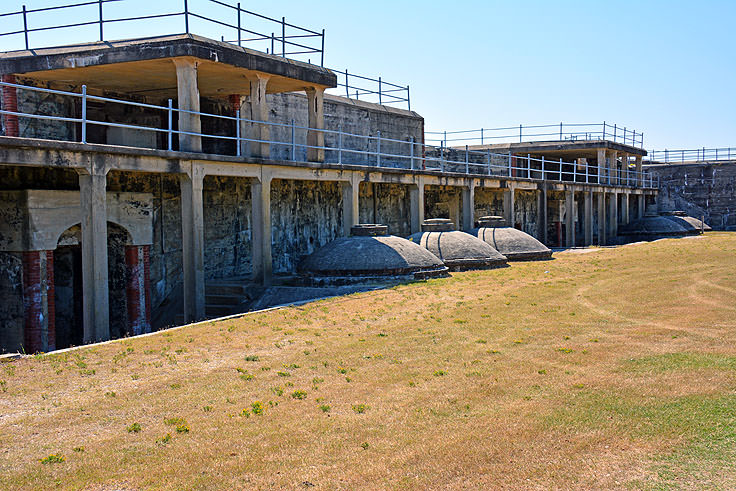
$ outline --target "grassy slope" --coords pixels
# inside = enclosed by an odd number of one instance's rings
[[[714,233],[702,238],[663,241],[583,253],[561,253],[555,261],[517,264],[502,270],[462,273],[442,279],[252,315],[236,320],[204,324],[63,354],[27,358],[0,367],[0,488],[175,489],[305,488],[451,488],[736,488],[736,235]],[[165,418],[183,418],[190,431],[180,434]],[[39,463],[49,454],[62,454],[64,463]],[[261,415],[251,414],[255,400],[266,406]],[[141,432],[127,431],[134,422],[141,426]],[[292,397],[295,391],[307,392],[304,399]]]

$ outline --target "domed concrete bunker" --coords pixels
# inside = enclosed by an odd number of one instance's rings
[[[409,237],[411,241],[417,243],[442,260],[451,271],[459,271],[473,269],[487,269],[505,266],[508,262],[506,258],[487,243],[468,233],[455,230],[453,222],[448,219],[427,219],[422,224],[423,232],[414,234]]]
[[[660,215],[683,226],[685,229],[699,233],[709,231],[713,231],[711,227],[699,219],[687,215],[685,211],[670,211],[660,212]]]
[[[386,225],[368,224],[359,224],[351,228],[351,236],[337,238],[303,259],[299,266],[300,272],[307,275],[338,280],[360,280],[369,277],[408,277],[418,279],[446,276],[448,269],[441,260],[426,249],[415,243],[406,239],[388,234]]]
[[[648,205],[643,217],[619,228],[618,235],[629,241],[654,240],[661,238],[674,237],[681,237],[689,235],[696,235],[700,233],[700,228],[695,228],[694,224],[682,219],[682,216],[663,216],[657,213],[656,209],[656,205]]]
[[[504,217],[494,216],[486,216],[479,219],[479,228],[473,229],[470,233],[489,244],[510,261],[539,260],[549,259],[553,252],[539,241],[530,235],[520,230],[505,225]]]

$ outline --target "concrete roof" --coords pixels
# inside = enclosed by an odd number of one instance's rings
[[[26,78],[47,82],[60,87],[86,84],[92,89],[151,95],[176,94],[176,71],[172,58],[194,58],[198,63],[198,82],[200,93],[204,96],[235,94],[247,95],[250,89],[246,74],[257,72],[271,75],[268,86],[269,93],[303,90],[313,86],[328,88],[337,86],[337,79],[334,73],[325,68],[190,34],[94,43],[62,47],[15,51],[0,53],[0,73],[13,73]]]
[[[552,141],[507,143],[469,146],[469,150],[483,151],[489,149],[494,152],[501,153],[511,152],[515,154],[522,154],[543,155],[550,158],[570,157],[591,158],[597,158],[597,149],[602,149],[625,152],[631,155],[647,156],[647,151],[641,148],[606,140],[577,140],[575,141]]]

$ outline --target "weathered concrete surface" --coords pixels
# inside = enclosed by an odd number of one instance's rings
[[[455,224],[449,223],[448,230],[440,231],[426,231],[411,235],[409,239],[425,248],[440,259],[452,271],[460,271],[476,269],[486,269],[504,266],[507,262],[507,259],[487,243],[470,234],[460,231],[452,230]]]
[[[382,223],[388,225],[388,233],[399,236],[408,236],[411,232],[411,219],[410,215],[411,203],[409,186],[397,184],[375,183],[369,183],[361,182],[359,200],[359,222],[364,223]]]
[[[660,211],[683,210],[688,215],[699,219],[705,216],[705,222],[716,230],[736,230],[736,161],[728,162],[709,162],[689,164],[677,164],[648,166],[647,169],[653,174],[655,181],[659,180],[659,192],[657,200]]]
[[[22,261],[19,253],[5,252],[0,252],[0,297],[3,301],[0,301],[0,353],[20,351],[23,344],[24,315],[23,298],[23,292]]]
[[[510,261],[514,261],[547,259],[551,257],[553,252],[532,236],[512,227],[503,226],[501,218],[495,218],[487,222],[480,220],[481,227],[471,230],[472,234],[490,245]]]

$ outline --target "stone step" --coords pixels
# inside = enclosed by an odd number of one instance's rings
[[[233,305],[233,306],[241,304],[245,298],[244,295],[232,294],[211,294],[207,293],[205,297],[205,301],[206,305],[214,304],[221,305]]]
[[[207,295],[240,295],[245,296],[247,293],[247,286],[242,284],[232,283],[219,282],[217,283],[207,283],[205,286],[205,291]]]

